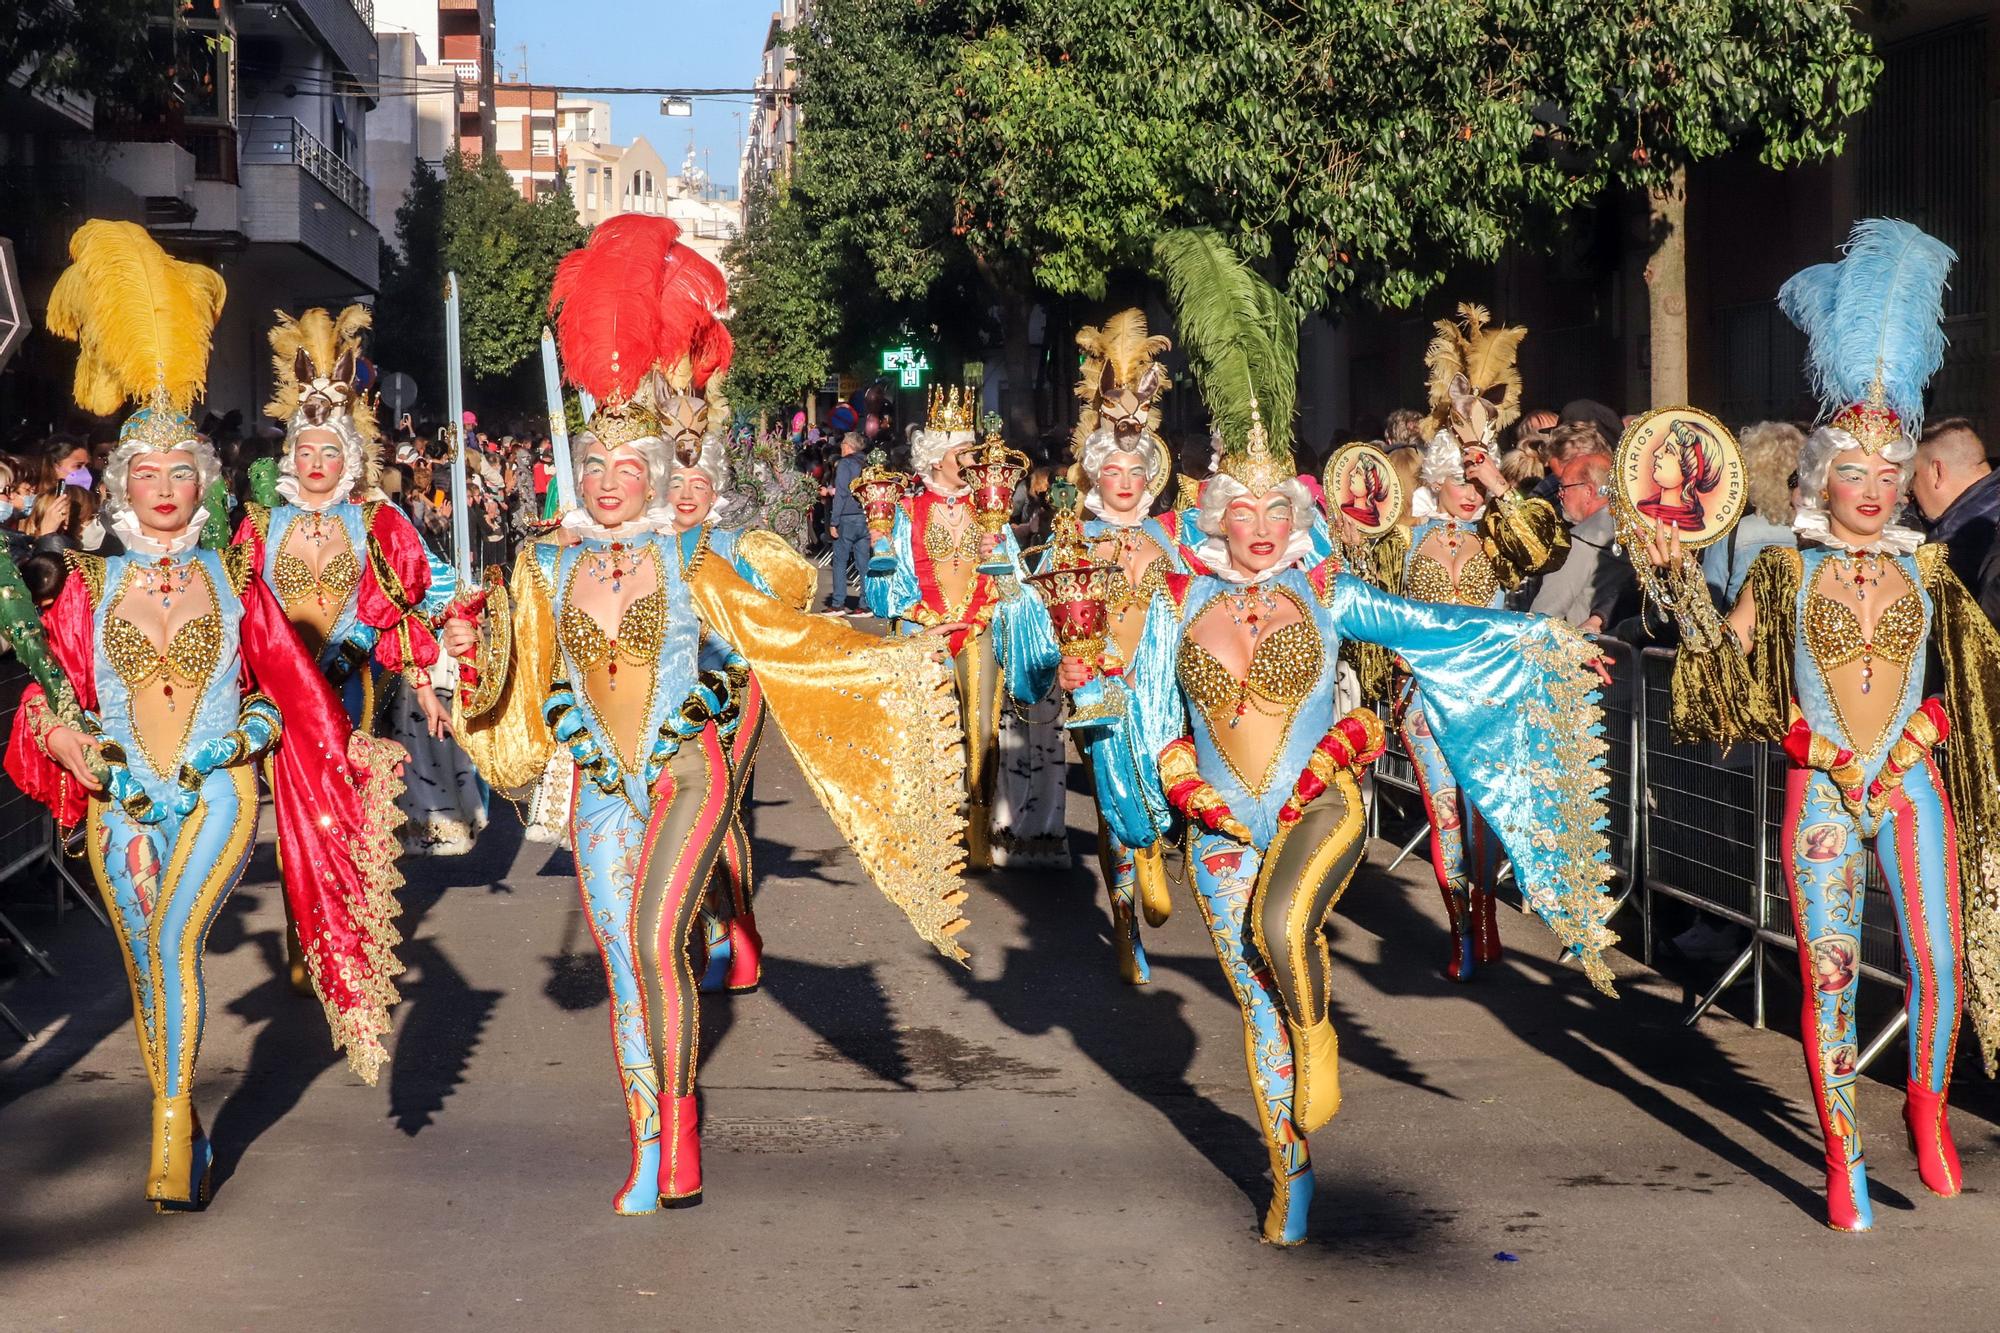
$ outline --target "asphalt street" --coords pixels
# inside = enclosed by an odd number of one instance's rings
[[[24,980],[8,998],[42,1036],[0,1052],[0,1329],[806,1329],[1561,1328],[1992,1328],[2000,1228],[1999,1101],[1963,1046],[1956,1128],[1970,1188],[1952,1202],[1925,1193],[1903,1140],[1899,1052],[1862,1089],[1879,1227],[1872,1236],[1836,1236],[1821,1225],[1817,1135],[1795,1041],[1718,1013],[1687,1031],[1681,987],[1624,961],[1621,1000],[1597,997],[1534,921],[1503,912],[1508,958],[1467,987],[1442,980],[1443,913],[1418,861],[1386,875],[1389,846],[1377,844],[1334,923],[1346,1109],[1315,1141],[1318,1187],[1309,1244],[1287,1252],[1258,1243],[1265,1161],[1251,1122],[1237,1012],[1183,888],[1174,921],[1149,935],[1155,984],[1135,991],[1116,980],[1083,796],[1070,798],[1077,871],[1000,873],[972,885],[969,969],[935,957],[866,882],[776,743],[756,783],[755,833],[768,964],[760,993],[704,1001],[705,1204],[636,1220],[609,1211],[628,1161],[599,964],[580,916],[568,852],[523,842],[507,808],[471,857],[407,862],[405,973],[392,1068],[370,1089],[333,1056],[319,1008],[278,981],[281,921],[268,838],[209,940],[209,1024],[196,1099],[220,1150],[216,1199],[205,1215],[156,1217],[141,1197],[148,1103],[121,969],[107,931],[74,912],[53,935],[61,978]],[[1795,1011],[1797,987],[1776,979],[1773,1013]]]

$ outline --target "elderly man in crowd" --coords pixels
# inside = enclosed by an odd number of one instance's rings
[[[1558,504],[1570,528],[1571,554],[1561,566],[1545,575],[1529,609],[1564,620],[1588,633],[1600,632],[1613,621],[1620,598],[1634,586],[1635,576],[1628,560],[1610,553],[1616,538],[1616,524],[1608,503],[1608,486],[1613,460],[1600,449],[1564,453],[1579,442],[1577,438],[1554,440],[1552,475],[1556,478]],[[1559,427],[1554,436],[1573,431],[1594,441],[1599,433],[1588,424]]]
[[[1989,465],[1983,443],[1969,420],[1952,417],[1926,428],[1915,458],[1911,494],[1927,523],[1929,540],[1946,544],[1950,567],[1976,596],[1988,617],[2000,626],[2000,541],[1996,541],[1996,525],[2000,525],[2000,474]]]

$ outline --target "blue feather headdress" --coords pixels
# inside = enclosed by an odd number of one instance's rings
[[[1829,427],[1847,432],[1865,452],[1875,454],[1901,438],[1915,439],[1921,430],[1924,388],[1942,363],[1945,349],[1943,295],[1955,252],[1908,222],[1870,218],[1854,225],[1840,262],[1810,266],[1785,282],[1777,297],[1781,309],[1809,338],[1809,371]]]

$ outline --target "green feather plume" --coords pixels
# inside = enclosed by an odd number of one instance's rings
[[[202,501],[208,513],[199,542],[203,547],[213,550],[223,550],[230,544],[229,517],[229,496],[226,482],[219,477],[208,488]]]
[[[1296,399],[1299,315],[1287,298],[1245,264],[1212,228],[1195,228],[1168,233],[1155,242],[1154,262],[1169,291],[1179,343],[1187,354],[1227,453],[1247,448],[1254,400],[1274,454],[1282,456],[1290,451]]]
[[[283,501],[276,485],[279,469],[278,461],[274,458],[262,457],[251,462],[247,471],[252,500],[268,508],[275,508]]]

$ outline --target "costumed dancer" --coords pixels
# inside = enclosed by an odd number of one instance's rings
[[[1167,338],[1150,335],[1143,311],[1130,308],[1076,334],[1085,358],[1076,393],[1084,404],[1072,441],[1082,479],[1088,487],[1081,502],[1091,515],[1079,524],[1090,562],[1113,567],[1106,596],[1107,643],[1099,671],[1121,679],[1120,688],[1144,688],[1125,676],[1153,601],[1166,595],[1166,575],[1193,572],[1182,552],[1182,514],[1149,512],[1169,481],[1172,456],[1156,432],[1161,418],[1156,398],[1169,386],[1166,370],[1153,359],[1171,346]],[[1171,910],[1160,841],[1136,851],[1119,840],[1103,815],[1099,815],[1099,862],[1109,900],[1119,975],[1133,985],[1151,980],[1138,926],[1141,913],[1152,926],[1164,924]],[[1042,599],[1032,594],[1006,602],[999,613],[998,640],[1010,691],[1019,703],[1045,696],[1058,665],[1059,652]],[[1129,822],[1166,824],[1169,816],[1157,793],[1134,781],[1099,727],[1078,732],[1100,808],[1123,806]],[[1050,570],[1059,552],[1053,544],[1037,563],[1037,573]],[[1172,681],[1154,682],[1169,691]]]
[[[397,804],[406,817],[400,836],[407,854],[451,857],[469,853],[488,822],[488,798],[469,757],[451,734],[433,735],[420,695],[403,676],[387,679],[378,712],[384,729],[410,756],[404,771],[404,791]],[[431,580],[423,601],[413,612],[426,625],[436,625],[459,594],[458,571],[426,546]],[[448,709],[459,683],[458,666],[441,651],[427,675],[439,702]]]
[[[1311,556],[1315,505],[1291,470],[1287,439],[1271,440],[1267,422],[1289,423],[1293,412],[1297,317],[1283,298],[1236,259],[1212,231],[1165,236],[1155,250],[1176,306],[1176,323],[1225,444],[1219,472],[1203,485],[1198,514],[1206,576],[1165,576],[1165,594],[1152,600],[1128,670],[1122,723],[1112,734],[1126,764],[1152,781],[1188,825],[1187,866],[1219,960],[1242,1009],[1250,1081],[1276,1184],[1262,1237],[1287,1246],[1304,1240],[1313,1184],[1306,1137],[1339,1109],[1338,1048],[1330,1011],[1331,957],[1323,927],[1365,851],[1364,819],[1355,773],[1382,751],[1384,732],[1372,711],[1335,714],[1336,662],[1343,639],[1361,639],[1400,654],[1425,690],[1437,741],[1514,856],[1526,899],[1607,994],[1606,849],[1594,647],[1562,623],[1501,612],[1406,602],[1343,572],[1336,559]],[[1059,670],[1064,687],[1077,688],[1096,675],[1094,664],[1067,657]],[[1113,829],[1128,847],[1151,846],[1159,829]]]
[[[288,906],[303,935],[305,969],[354,1071],[375,1083],[395,994],[395,820],[397,746],[355,731],[242,546],[212,550],[227,537],[226,520],[203,505],[221,465],[188,414],[202,386],[225,285],[212,269],[172,260],[139,225],[94,220],[71,239],[72,264],[53,289],[48,320],[52,333],[80,342],[76,398],[85,411],[111,416],[130,398],[144,404],[125,421],[105,473],[105,507],[127,553],[109,558],[70,552],[70,576],[45,618],[49,650],[65,678],[29,687],[16,716],[5,763],[10,777],[68,828],[86,821],[85,845],[127,966],[137,1031],[154,1102],[146,1194],[163,1211],[203,1207],[212,1155],[192,1101],[205,1016],[203,941],[251,855],[257,824],[255,761],[268,755]]]
[[[1807,1071],[1825,1142],[1829,1225],[1840,1231],[1868,1230],[1873,1222],[1855,1102],[1860,1071],[1857,1008],[1866,857],[1873,850],[1895,905],[1906,963],[1909,1055],[1904,1116],[1924,1185],[1944,1197],[1959,1193],[1963,1176],[1945,1115],[1962,999],[1969,1004],[1989,1074],[2000,1039],[2000,783],[1994,752],[2000,729],[2000,638],[1945,561],[1946,551],[1898,522],[1910,482],[1925,385],[1944,357],[1942,293],[1954,254],[1907,222],[1868,219],[1855,226],[1842,261],[1804,269],[1780,289],[1779,306],[1808,336],[1811,371],[1827,419],[1807,440],[1800,461],[1799,549],[1771,548],[1756,557],[1736,606],[1708,642],[1683,641],[1675,669],[1672,726],[1682,738],[1779,742],[1789,757],[1781,858],[1791,899],[1805,998],[1802,1020]],[[1679,527],[1651,516],[1639,520],[1661,568],[1681,565]],[[1926,660],[1935,655],[1944,694],[1924,698]]]
[[[978,447],[974,430],[975,393],[954,386],[932,392],[926,429],[915,432],[911,459],[923,489],[900,503],[891,535],[875,545],[875,559],[863,584],[870,613],[893,622],[896,633],[937,638],[953,667],[965,744],[967,869],[992,868],[997,737],[1004,690],[990,625],[1004,594],[1002,578],[979,572],[980,564],[997,555],[1019,568],[1019,550],[1011,531],[1003,530],[997,540],[984,536],[976,521],[963,468],[972,462]],[[889,572],[872,572],[886,562]]]
[[[561,263],[552,295],[565,375],[601,405],[576,443],[579,507],[564,516],[560,531],[521,552],[505,596],[489,586],[483,639],[467,619],[450,619],[443,633],[453,655],[478,661],[477,685],[458,696],[467,748],[493,785],[507,791],[534,783],[559,745],[577,762],[570,830],[584,909],[607,967],[615,1058],[632,1148],[630,1172],[613,1205],[633,1215],[699,1200],[702,1188],[695,1086],[698,1025],[690,943],[698,908],[727,839],[731,783],[727,756],[753,669],[767,708],[814,791],[875,881],[941,952],[960,958],[960,763],[949,674],[921,645],[886,641],[796,611],[748,585],[697,530],[685,559],[668,498],[673,466],[663,375],[687,360],[701,383],[720,365],[725,336],[712,308],[689,320],[686,295],[672,283],[680,248],[666,220],[626,215],[598,225],[588,245]]]
[[[1414,601],[1496,609],[1525,579],[1560,567],[1569,552],[1569,533],[1552,506],[1540,499],[1522,498],[1496,467],[1498,433],[1518,418],[1521,386],[1515,362],[1526,328],[1490,326],[1490,314],[1478,305],[1460,305],[1457,320],[1439,320],[1425,359],[1429,371],[1430,437],[1411,504],[1414,527],[1393,527],[1366,549],[1376,585]],[[1448,915],[1451,951],[1444,974],[1455,981],[1470,981],[1477,965],[1496,963],[1501,956],[1495,895],[1504,849],[1468,798],[1434,739],[1421,688],[1407,676],[1393,682],[1387,654],[1357,653],[1366,694],[1393,697],[1429,821],[1432,864]],[[1352,519],[1334,519],[1349,551],[1359,543]]]
[[[699,368],[690,357],[666,369],[663,418],[673,459],[667,497],[684,562],[692,561],[704,550],[727,561],[746,582],[766,596],[780,597],[771,579],[783,586],[782,601],[801,612],[809,607],[817,584],[817,568],[774,533],[729,522],[748,518],[750,506],[731,493],[731,472],[723,436],[731,418],[722,389],[731,347],[725,329],[714,330],[715,347]],[[722,871],[711,884],[702,922],[708,958],[701,989],[750,992],[760,984],[762,943],[753,912],[754,880],[750,839],[743,814],[766,721],[761,685],[751,671],[738,694],[738,721],[728,747],[729,793]],[[682,271],[681,288],[706,312],[727,304],[724,276],[694,251],[679,246],[674,253]]]

